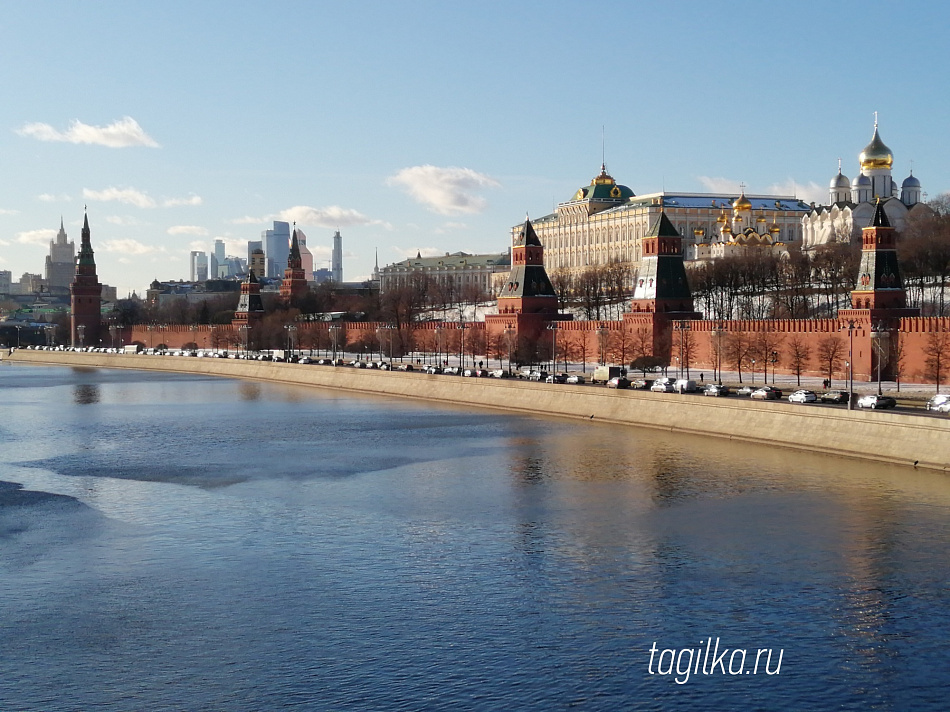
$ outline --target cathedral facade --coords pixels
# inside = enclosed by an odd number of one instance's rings
[[[863,226],[869,224],[876,211],[879,198],[890,225],[898,231],[902,230],[909,213],[923,208],[921,182],[911,173],[898,187],[892,176],[894,159],[892,151],[881,140],[876,120],[872,139],[859,155],[859,174],[852,180],[842,173],[840,162],[837,175],[832,178],[829,187],[829,201],[827,205],[814,207],[802,220],[803,250],[812,250],[822,245],[835,242],[856,242],[860,240]]]

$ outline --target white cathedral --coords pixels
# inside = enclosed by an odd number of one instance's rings
[[[876,200],[880,198],[891,226],[901,230],[909,213],[914,210],[925,208],[921,201],[922,191],[920,182],[911,172],[898,189],[892,178],[893,154],[880,138],[876,119],[872,140],[859,155],[860,173],[851,181],[841,172],[840,159],[838,174],[831,180],[829,190],[829,205],[817,206],[802,218],[803,238],[802,249],[807,250],[833,242],[849,242],[859,240],[862,227],[868,225],[874,213]]]

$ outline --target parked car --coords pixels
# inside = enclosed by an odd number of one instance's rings
[[[753,392],[757,390],[754,386],[746,385],[739,388],[736,392],[736,396],[741,396],[750,397]]]
[[[821,394],[820,399],[822,403],[848,403],[850,395],[849,392],[840,390],[834,390],[832,391],[827,391]]]
[[[933,408],[933,412],[946,413],[950,413],[950,400],[947,400]]]
[[[566,384],[584,384],[585,380],[584,376],[576,374],[574,374],[567,377]]]
[[[443,371],[442,367],[435,365],[431,365],[425,368],[425,373],[430,374],[441,374]]]
[[[721,397],[729,396],[733,393],[728,386],[716,384],[708,384],[703,391],[704,396]]]
[[[460,367],[449,366],[444,368],[442,372],[447,375],[460,375]]]
[[[626,377],[622,376],[616,376],[616,377],[609,379],[606,384],[606,388],[621,389],[628,389],[630,386],[630,381]]]
[[[509,378],[510,374],[504,369],[497,369],[490,372],[488,376],[495,378]]]
[[[395,370],[407,372],[415,370],[414,369],[413,365],[408,363],[404,363],[396,366]]]
[[[547,376],[544,382],[550,383],[563,384],[567,382],[568,377],[568,373],[555,373]]]
[[[817,402],[818,397],[813,391],[801,389],[794,392],[788,396],[788,401],[791,403],[798,403],[800,404]]]
[[[673,383],[674,391],[678,393],[692,393],[697,391],[697,385],[695,380],[685,379],[678,379]]]
[[[528,380],[533,381],[541,382],[545,380],[548,375],[546,371],[531,371],[528,377]]]
[[[939,406],[950,402],[950,395],[944,394],[937,394],[930,399],[926,405],[926,410],[934,410],[940,412],[948,412],[946,411],[940,411]]]
[[[897,403],[893,397],[873,394],[863,396],[858,399],[856,404],[858,408],[880,409],[887,408],[895,408]]]
[[[631,381],[631,389],[637,389],[644,390],[649,388],[651,384],[648,380],[642,379],[636,379]]]
[[[654,392],[674,392],[674,382],[672,378],[662,377],[655,380],[650,390]]]
[[[776,388],[769,386],[764,386],[753,391],[750,395],[750,399],[761,400],[776,400],[782,398],[782,391]]]

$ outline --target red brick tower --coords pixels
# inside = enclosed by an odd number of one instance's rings
[[[862,253],[856,289],[852,293],[852,309],[867,309],[873,312],[883,310],[906,310],[906,295],[902,281],[897,255],[896,232],[890,225],[879,197],[871,224],[862,229]]]
[[[260,294],[260,285],[254,271],[250,270],[246,279],[241,285],[241,294],[238,306],[231,324],[236,331],[246,327],[245,331],[257,328],[262,321],[264,314],[263,303]],[[248,342],[250,335],[246,333],[241,337],[244,343]]]
[[[81,235],[81,246],[77,260],[75,276],[70,286],[71,304],[71,345],[76,346],[98,346],[100,342],[101,318],[101,302],[102,286],[97,277],[94,253],[91,247],[88,216],[84,214],[84,223]]]
[[[529,220],[526,220],[521,233],[514,239],[512,247],[512,267],[509,279],[498,298],[498,314],[556,314],[558,309],[558,298],[544,267],[543,247]]]
[[[296,226],[294,225],[289,256],[287,265],[280,288],[280,298],[286,304],[291,304],[307,294],[309,290],[306,274],[303,268]]]

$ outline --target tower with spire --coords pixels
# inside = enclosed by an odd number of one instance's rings
[[[896,231],[890,224],[883,207],[883,201],[878,197],[873,217],[869,225],[862,229],[862,251],[856,289],[851,292],[853,310],[871,310],[872,318],[887,316],[897,310],[901,311],[901,316],[910,316],[906,312],[906,296],[897,256]]]
[[[241,330],[244,326],[249,330],[257,329],[263,320],[264,309],[260,291],[260,284],[253,269],[248,272],[246,279],[242,282],[239,303],[232,320],[232,327],[236,330]],[[246,333],[241,341],[247,343],[252,335]]]
[[[544,266],[544,249],[529,219],[526,218],[522,231],[513,239],[510,276],[498,298],[498,310],[500,314],[557,314],[558,298]]]
[[[93,250],[91,244],[88,215],[84,213],[84,222],[81,234],[81,243],[73,280],[70,285],[71,309],[71,345],[76,346],[98,346],[100,342],[101,320],[101,305],[102,285],[98,280]]]
[[[295,302],[307,294],[309,290],[309,286],[303,266],[296,225],[294,225],[287,265],[280,288],[280,295],[281,301],[288,305]]]

